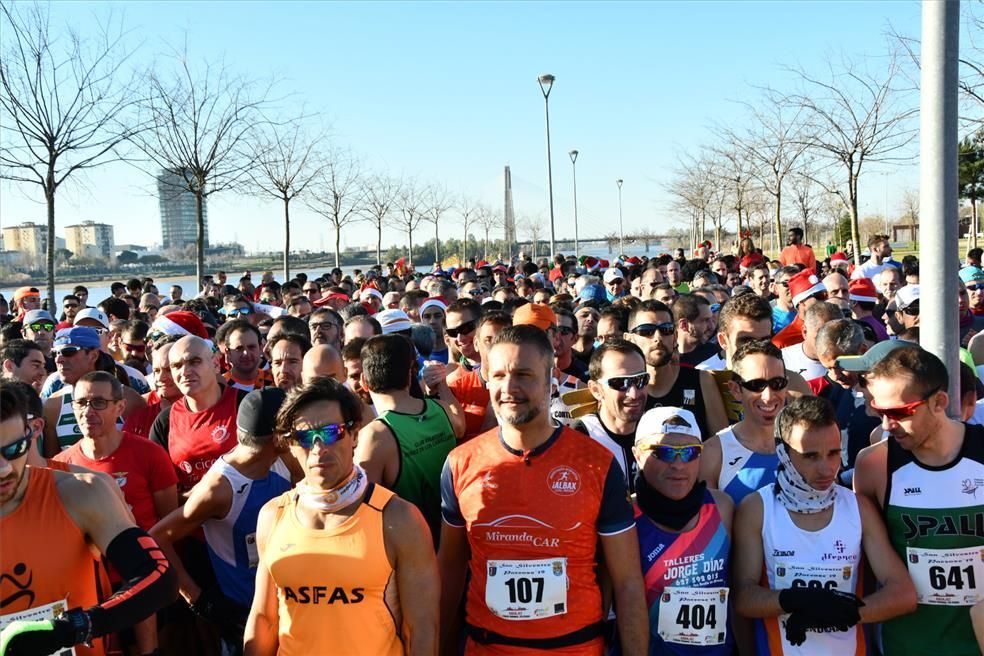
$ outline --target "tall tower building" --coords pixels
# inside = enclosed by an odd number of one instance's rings
[[[157,177],[157,184],[161,222],[162,246],[164,250],[173,249],[182,249],[190,245],[194,246],[197,242],[196,202],[194,194],[188,190],[183,178],[177,171],[162,171]],[[207,213],[207,199],[203,199],[204,247],[209,248],[209,237]]]
[[[512,247],[516,240],[516,228],[513,201],[513,196],[510,167],[507,164],[504,171],[504,210],[503,214],[504,236],[511,256]]]

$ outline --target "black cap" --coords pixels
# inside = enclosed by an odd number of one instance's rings
[[[252,391],[244,397],[239,407],[237,418],[237,429],[253,436],[268,436],[274,434],[275,418],[285,398],[285,392],[277,387],[269,387]]]

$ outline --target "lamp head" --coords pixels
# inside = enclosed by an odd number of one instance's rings
[[[545,98],[549,95],[553,84],[555,80],[555,76],[550,74],[543,74],[538,77],[538,81]]]

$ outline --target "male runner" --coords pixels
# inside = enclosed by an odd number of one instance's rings
[[[900,559],[893,553],[882,519],[871,501],[835,483],[841,460],[841,439],[832,406],[825,399],[806,397],[791,402],[777,419],[777,454],[781,463],[775,485],[763,487],[740,503],[735,523],[735,553],[733,579],[736,611],[747,617],[756,618],[756,645],[758,655],[793,654],[828,656],[866,653],[863,633],[856,624],[880,622],[913,611],[916,593]],[[861,598],[862,553],[878,584],[877,590]]]
[[[717,354],[718,347],[711,339],[715,331],[716,322],[707,299],[702,296],[694,294],[685,294],[678,297],[674,302],[671,309],[676,328],[678,360],[681,365],[694,367],[710,357]]]
[[[783,348],[804,342],[803,323],[806,311],[813,303],[827,300],[827,290],[813,271],[804,270],[789,278],[787,283],[791,300],[792,307],[796,309],[796,316],[790,324],[775,334],[772,340],[778,347]]]
[[[885,516],[892,547],[908,566],[920,605],[913,615],[884,623],[882,634],[886,653],[937,654],[943,649],[949,655],[960,656],[979,653],[971,625],[969,610],[981,597],[983,581],[980,553],[984,543],[984,507],[976,497],[977,480],[984,480],[984,427],[967,424],[948,418],[947,369],[936,356],[914,345],[893,349],[864,375],[871,409],[881,416],[886,439],[860,452],[856,462],[854,484],[859,496],[873,502]]]
[[[475,337],[479,319],[481,315],[481,306],[470,298],[464,298],[456,301],[447,307],[446,318],[445,341],[450,349],[459,355],[456,364],[468,371],[475,369],[480,366],[480,356],[475,344]]]
[[[635,517],[649,612],[651,654],[732,655],[735,644],[729,613],[731,531],[734,504],[728,496],[698,480],[698,470],[703,446],[694,415],[686,409],[662,407],[646,411],[637,427],[633,452],[637,467]]]
[[[700,477],[710,488],[723,490],[738,504],[747,496],[762,487],[773,483],[778,464],[774,434],[775,419],[786,404],[788,380],[786,376],[781,353],[771,342],[765,340],[746,343],[732,357],[733,376],[727,384],[733,396],[741,406],[743,419],[707,440],[700,464]]]
[[[22,331],[24,338],[35,342],[41,349],[45,359],[45,367],[48,373],[54,372],[56,368],[52,351],[54,341],[56,324],[51,314],[44,310],[31,310],[25,314]]]
[[[621,339],[614,339],[608,341],[593,352],[589,369],[590,378],[588,388],[598,404],[597,411],[580,417],[572,424],[572,428],[588,435],[611,451],[622,469],[630,495],[634,491],[636,470],[632,450],[635,440],[636,426],[645,409],[649,377],[643,352],[634,343]]]
[[[436,541],[440,531],[440,485],[441,469],[448,454],[465,431],[465,422],[459,405],[447,388],[443,374],[437,375],[450,400],[413,397],[410,392],[411,369],[415,356],[412,344],[401,335],[383,335],[369,340],[362,348],[362,384],[369,392],[378,416],[359,431],[355,459],[365,471],[370,481],[381,484],[417,506],[428,523]]]
[[[342,330],[343,320],[334,309],[327,307],[319,307],[311,313],[308,324],[310,331],[311,341],[313,345],[324,344],[332,345],[336,348],[341,348],[342,342]]]
[[[237,445],[233,450],[217,459],[199,484],[195,486],[183,506],[162,519],[151,531],[174,566],[181,595],[196,614],[218,625],[227,653],[241,653],[245,623],[253,598],[258,558],[256,544],[257,517],[263,505],[291,488],[293,475],[281,458],[282,449],[274,440],[274,418],[284,399],[284,392],[277,387],[250,392],[242,401],[237,414]],[[210,560],[219,589],[201,588],[183,566],[175,546],[178,541],[196,532],[199,528],[203,528]]]
[[[40,346],[34,341],[22,339],[15,339],[4,343],[0,350],[0,366],[2,366],[2,376],[7,379],[19,380],[31,385],[39,393],[47,374],[44,354]]]
[[[465,418],[465,429],[464,440],[468,440],[493,427],[496,422],[494,414],[489,411],[490,397],[486,384],[488,373],[486,362],[487,354],[497,333],[512,325],[511,316],[501,311],[491,311],[485,313],[478,322],[474,339],[475,346],[479,355],[480,367],[467,371],[462,366],[447,376],[447,385],[459,403]]]
[[[302,363],[302,384],[310,383],[314,379],[321,376],[328,376],[340,382],[346,381],[346,373],[341,354],[335,347],[327,344],[320,344],[311,347],[304,356]]]
[[[288,332],[282,332],[269,340],[268,344],[270,363],[270,370],[274,385],[281,388],[285,392],[301,384],[303,358],[311,346],[306,336]]]
[[[255,592],[245,633],[245,655],[346,653],[356,656],[432,655],[437,652],[439,581],[431,540],[424,521],[416,507],[370,481],[353,459],[355,439],[351,426],[361,421],[361,405],[351,392],[334,380],[324,378],[292,391],[278,414],[277,431],[301,465],[305,476],[295,489],[267,503],[260,512],[256,535],[258,563]]]
[[[227,385],[246,391],[264,387],[272,383],[270,371],[261,368],[262,356],[260,331],[251,323],[243,319],[232,319],[223,324],[224,352],[225,362],[229,369],[222,375]]]
[[[803,341],[784,348],[781,351],[786,370],[799,374],[810,387],[811,391],[815,393],[823,386],[822,381],[827,372],[826,368],[819,362],[815,347],[817,334],[824,324],[843,318],[843,313],[839,307],[831,303],[825,302],[818,302],[810,305],[804,313],[802,326],[803,332]]]
[[[434,348],[430,354],[429,359],[448,364],[448,348],[445,342],[445,322],[447,307],[445,303],[436,298],[429,298],[422,303],[419,310],[421,323],[431,327],[435,334],[434,343]]]
[[[624,336],[638,346],[643,351],[650,376],[646,409],[661,406],[684,407],[694,412],[703,435],[708,437],[727,426],[727,421],[723,405],[712,376],[707,372],[688,367],[682,367],[674,361],[677,333],[669,308],[658,301],[645,301],[632,310],[629,317],[629,330]]]
[[[73,473],[26,466],[26,455],[35,438],[28,424],[27,407],[13,390],[0,387],[0,544],[0,611],[5,625],[0,634],[0,652],[5,656],[31,656],[55,653],[73,646],[80,656],[102,655],[106,651],[102,636],[122,630],[148,617],[176,597],[175,574],[154,540],[135,525],[121,499],[102,475]],[[105,590],[100,590],[92,545],[104,556],[122,579],[122,586],[113,596],[99,604]]]
[[[450,655],[459,646],[456,621],[468,570],[466,609],[467,654],[533,654],[548,650],[560,654],[601,654],[604,646],[601,638],[602,602],[595,571],[596,560],[601,554],[613,585],[621,645],[625,654],[647,654],[648,632],[637,539],[625,493],[624,475],[609,451],[583,434],[554,424],[548,411],[554,350],[544,331],[534,326],[514,326],[499,333],[488,355],[489,385],[493,407],[501,423],[499,430],[489,431],[450,452],[442,476],[442,511],[444,519],[439,556],[441,570],[442,648]]]

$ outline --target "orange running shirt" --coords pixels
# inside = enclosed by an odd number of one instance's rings
[[[25,474],[29,476],[27,488],[19,506],[0,521],[0,617],[63,601],[66,609],[78,607],[88,608],[99,603],[100,577],[97,561],[90,551],[83,533],[67,513],[58,492],[55,480],[56,473],[52,469],[28,467]],[[74,647],[78,656],[100,656],[105,654],[103,640],[96,639],[91,649],[82,645]]]
[[[385,552],[383,532],[383,508],[395,494],[380,486],[370,484],[363,502],[354,514],[339,526],[319,530],[303,527],[296,517],[296,493],[287,491],[280,499],[280,512],[271,532],[266,549],[268,570],[277,587],[279,610],[279,656],[306,655],[322,653],[344,653],[349,656],[402,656],[404,648],[399,634],[402,622],[396,590],[395,573]]]
[[[546,639],[560,637],[596,624],[602,620],[601,600],[595,572],[598,537],[633,530],[633,514],[626,496],[624,474],[609,450],[589,437],[566,427],[558,428],[546,443],[524,454],[511,448],[501,439],[498,429],[489,431],[450,452],[442,477],[442,513],[448,525],[466,528],[471,552],[470,579],[466,596],[466,620],[471,627],[518,639]],[[480,645],[470,639],[466,654],[531,653],[530,648]],[[558,653],[601,654],[603,646],[599,637],[571,647],[554,650]]]
[[[458,367],[447,379],[448,386],[460,405],[465,416],[466,430],[463,440],[469,440],[478,435],[485,421],[490,399],[490,395],[480,375],[479,369],[467,371],[462,367]]]

